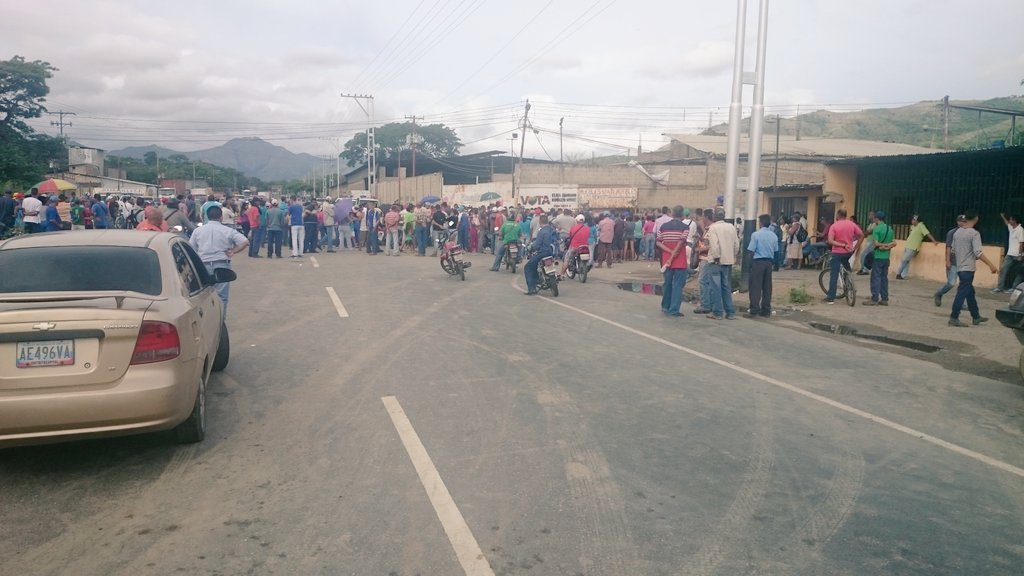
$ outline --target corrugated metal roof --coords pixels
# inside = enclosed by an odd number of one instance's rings
[[[906,144],[847,139],[804,138],[798,141],[794,136],[783,135],[779,140],[778,153],[783,156],[793,156],[840,158],[908,155],[943,153],[943,150],[920,147]],[[702,152],[717,155],[727,155],[728,140],[727,136],[716,136],[681,134],[663,134],[669,137]],[[776,137],[772,134],[765,135],[762,141],[762,152],[764,156],[774,155],[776,148]],[[741,154],[746,155],[749,149],[749,137],[742,137],[740,148]]]

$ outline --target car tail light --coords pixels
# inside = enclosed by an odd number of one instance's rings
[[[180,343],[176,327],[168,323],[152,321],[143,321],[133,353],[131,364],[134,365],[158,362],[174,359],[180,355]]]

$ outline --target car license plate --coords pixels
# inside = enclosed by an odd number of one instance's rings
[[[16,368],[24,368],[75,365],[74,340],[55,340],[51,341],[17,342]]]

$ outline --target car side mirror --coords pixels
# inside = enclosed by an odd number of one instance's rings
[[[221,283],[232,282],[237,279],[237,274],[232,270],[228,268],[215,268],[213,276],[215,283]]]

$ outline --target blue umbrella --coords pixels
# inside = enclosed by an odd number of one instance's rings
[[[437,196],[430,195],[432,196],[426,196],[421,199],[421,203],[426,204],[434,204],[440,202],[440,198]]]

